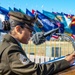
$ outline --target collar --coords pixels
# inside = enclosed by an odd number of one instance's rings
[[[21,45],[19,41],[9,34],[5,34],[4,37],[3,41],[11,42],[15,44],[18,44],[21,48]]]

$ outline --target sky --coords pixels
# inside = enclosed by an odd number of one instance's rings
[[[15,7],[19,9],[19,8],[23,10],[25,12],[26,12],[26,8],[30,10],[31,12],[32,9],[37,10],[41,12],[43,11],[41,10],[45,10],[50,12],[54,11],[55,12],[60,12],[58,13],[63,12],[67,14],[75,14],[75,0],[0,0],[0,6],[1,6],[7,9],[10,7],[13,9],[13,7]]]

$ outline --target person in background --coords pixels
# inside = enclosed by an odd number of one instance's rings
[[[30,60],[27,56],[20,43],[27,44],[28,44],[28,42],[32,36],[32,32],[34,31],[33,27],[35,22],[36,22],[36,19],[29,16],[25,14],[23,14],[19,12],[16,12],[13,11],[9,12],[9,21],[5,21],[3,22],[3,26],[4,30],[8,31],[7,35],[6,33],[1,44],[0,49],[0,74],[3,75],[52,75],[60,71],[70,67],[70,65],[74,62],[75,58],[75,53],[73,53],[65,57],[66,58],[55,62],[54,62],[46,64],[39,64],[41,63],[36,64],[35,62],[30,61]]]

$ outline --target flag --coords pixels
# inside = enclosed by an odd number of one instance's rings
[[[72,34],[75,34],[75,16],[73,16],[72,20],[69,26],[70,26],[71,30],[72,30]]]
[[[71,28],[72,32],[72,34],[74,34],[75,36],[75,25],[73,23],[70,28]]]
[[[0,6],[0,14],[6,15],[5,16],[5,20],[8,20],[10,18],[8,16],[9,10],[6,9]]]
[[[56,19],[56,16],[51,12],[50,12],[43,10],[43,14],[48,17],[52,19]]]
[[[64,14],[67,18],[72,19],[72,17],[75,15],[71,14],[65,14],[64,12]]]
[[[58,27],[56,26],[58,25],[54,25],[51,21],[51,19],[46,16],[42,13],[38,11],[35,12],[39,15],[38,16],[39,20],[41,21],[43,25],[43,29],[45,32],[51,30]]]
[[[36,13],[35,12],[34,8],[33,10],[32,8],[32,14]]]
[[[42,13],[38,11],[34,11],[33,9],[33,14],[38,14],[38,20],[41,24],[42,25],[41,30],[45,32],[49,31],[50,30],[54,29],[58,27],[60,27],[60,23],[57,21],[53,19],[50,19],[50,18],[46,16]],[[64,32],[62,31],[63,27],[62,26],[60,30],[59,28],[59,32]],[[50,36],[47,36],[47,40],[50,40]],[[57,36],[56,34],[55,36]]]
[[[5,15],[1,14],[0,14],[0,32],[6,33],[4,32],[7,32],[3,30],[2,22],[5,20]]]
[[[61,33],[65,32],[64,31],[64,25],[60,22],[54,19],[52,19],[48,17],[41,13],[42,12],[37,11],[39,14],[38,13],[39,17],[38,15],[39,19],[41,19],[42,22],[44,27],[48,30],[47,31],[54,29],[58,27],[59,27],[60,34]]]
[[[37,21],[34,25],[34,27],[33,27],[36,33],[37,32],[41,32],[40,26],[42,25]],[[26,10],[26,14],[34,18],[35,16],[35,15],[31,13],[27,8]]]
[[[53,12],[52,12],[56,17],[59,21],[59,22],[64,23],[65,21],[65,17],[64,19],[63,13]]]
[[[70,26],[73,25],[75,25],[75,16],[73,16],[71,21]]]
[[[61,16],[58,16],[56,15],[61,13],[55,12],[50,12],[43,10],[43,14],[48,17],[55,20],[60,21],[61,21],[62,17],[61,19]]]
[[[38,18],[42,23],[42,31],[46,32],[56,28],[59,26],[56,24],[54,24],[54,20],[51,19],[46,16],[42,13],[38,11],[36,11],[36,14],[38,14]],[[51,36],[47,36],[47,40],[50,40]]]
[[[7,32],[5,31],[4,31],[2,26],[2,22],[9,19],[8,14],[9,12],[10,11],[0,6],[0,32]]]
[[[75,41],[75,34],[72,34],[71,36]]]
[[[36,16],[32,14],[31,11],[30,12],[27,8],[26,10],[26,14],[32,17],[34,17]]]
[[[40,19],[37,17],[37,20],[35,26],[34,24],[34,28],[36,32],[40,32],[45,31],[41,28],[43,28],[42,24],[43,25]],[[34,12],[36,11],[32,10],[33,12],[32,13],[30,12],[28,13],[29,15],[33,13],[33,15],[32,16],[37,14],[34,14]],[[48,40],[50,40],[50,36],[49,36],[45,38]],[[27,11],[28,11],[28,10],[27,9]]]
[[[65,32],[72,33],[72,30],[69,25],[70,25],[71,21],[71,18],[67,18],[64,14],[65,22],[66,20]]]
[[[9,11],[14,11],[10,8],[12,7],[9,7]]]
[[[25,14],[24,10],[23,12],[22,9],[19,9],[20,12],[24,14]]]
[[[64,14],[64,17],[66,21],[68,28],[69,26],[70,22],[71,24],[71,19],[66,17]]]
[[[34,26],[35,33],[36,32],[40,32],[43,31],[39,28],[38,27],[36,23]]]
[[[19,9],[18,9],[14,7],[13,10],[17,12],[20,12]]]
[[[72,32],[68,24],[72,21],[71,20],[67,18],[66,17],[64,14],[65,13],[57,13],[59,12],[55,13],[53,12],[55,15],[56,13],[56,15],[59,20],[64,26],[64,32],[72,33]]]
[[[14,7],[13,10],[17,12],[22,12],[20,13],[26,14],[20,9],[18,9]]]
[[[0,13],[3,14],[7,15],[9,12],[10,11],[0,6]]]
[[[52,20],[53,23],[59,27],[60,27],[60,30],[62,34],[64,31],[64,25],[61,21],[60,23],[60,20],[57,16],[58,13],[56,12],[50,12],[43,10],[43,14]]]
[[[52,35],[52,38],[57,39],[60,37],[56,35]]]

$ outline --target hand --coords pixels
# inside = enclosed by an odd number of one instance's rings
[[[65,57],[65,60],[69,62],[71,64],[73,64],[75,60],[75,50],[74,52]]]

